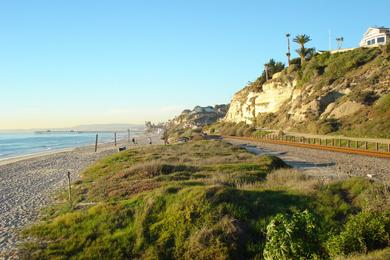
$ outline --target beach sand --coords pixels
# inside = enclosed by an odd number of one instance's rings
[[[127,140],[118,141],[116,148],[113,143],[102,144],[98,146],[98,151],[94,153],[94,146],[87,146],[69,149],[48,153],[43,153],[35,155],[24,156],[0,161],[0,259],[4,258],[8,259],[16,258],[16,249],[18,242],[18,231],[38,218],[40,209],[50,204],[53,200],[53,196],[55,192],[66,187],[67,181],[67,172],[71,171],[71,180],[75,181],[80,178],[80,173],[87,167],[99,159],[108,155],[118,152],[118,147],[123,145],[129,148],[146,145],[148,145],[148,140],[146,136],[141,136],[136,138],[138,143],[137,145],[127,143]],[[158,136],[151,136],[154,145],[163,143]]]

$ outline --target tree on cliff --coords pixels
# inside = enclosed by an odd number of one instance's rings
[[[310,41],[311,41],[310,36],[309,36],[305,34],[300,34],[302,35],[298,35],[292,40],[296,43],[300,45],[300,48],[295,51],[299,54],[299,55],[301,59],[301,63],[302,65],[305,60],[306,56],[313,52],[315,50],[312,48],[306,48],[305,45],[307,43]]]
[[[285,68],[285,65],[281,62],[277,62],[273,59],[271,59],[264,65],[267,70],[268,76],[270,78],[272,78],[273,74],[274,74],[281,71]],[[261,86],[266,80],[266,73],[264,70],[260,78],[259,77]]]
[[[267,67],[268,77],[271,78],[276,73],[282,71],[285,67],[285,65],[281,62],[277,62],[273,59],[271,59],[263,66],[266,67]],[[262,85],[266,82],[266,74],[265,70],[263,70],[262,75],[257,78],[254,82],[248,82],[248,87],[253,88],[251,89],[257,90],[261,89]]]

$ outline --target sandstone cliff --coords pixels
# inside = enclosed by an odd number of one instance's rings
[[[312,59],[301,66],[293,65],[274,75],[272,79],[264,83],[260,88],[249,85],[234,95],[224,120],[228,122],[242,122],[251,123],[256,122],[258,127],[270,128],[323,134],[336,133],[359,136],[390,137],[390,46],[366,49],[360,48],[350,51],[331,54],[327,52],[315,55]]]

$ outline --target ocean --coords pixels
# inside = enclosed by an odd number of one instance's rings
[[[0,160],[26,155],[31,155],[44,152],[60,150],[66,148],[81,147],[79,146],[91,145],[95,143],[96,133],[63,132],[59,133],[52,132],[50,133],[0,133]],[[99,133],[98,143],[114,142],[114,133]],[[127,138],[127,133],[117,133],[117,140],[123,139]],[[143,132],[137,131],[131,131],[131,138],[143,134]]]

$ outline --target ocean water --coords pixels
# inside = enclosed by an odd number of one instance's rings
[[[30,155],[42,152],[60,150],[66,148],[71,148],[94,144],[95,143],[96,133],[57,133],[51,132],[53,133],[45,133],[41,134],[33,133],[0,133],[0,160],[26,155]],[[99,133],[98,143],[114,142],[114,133]],[[117,133],[117,140],[123,139],[127,138],[127,133]],[[143,132],[135,132],[131,132],[131,137],[139,136]]]

